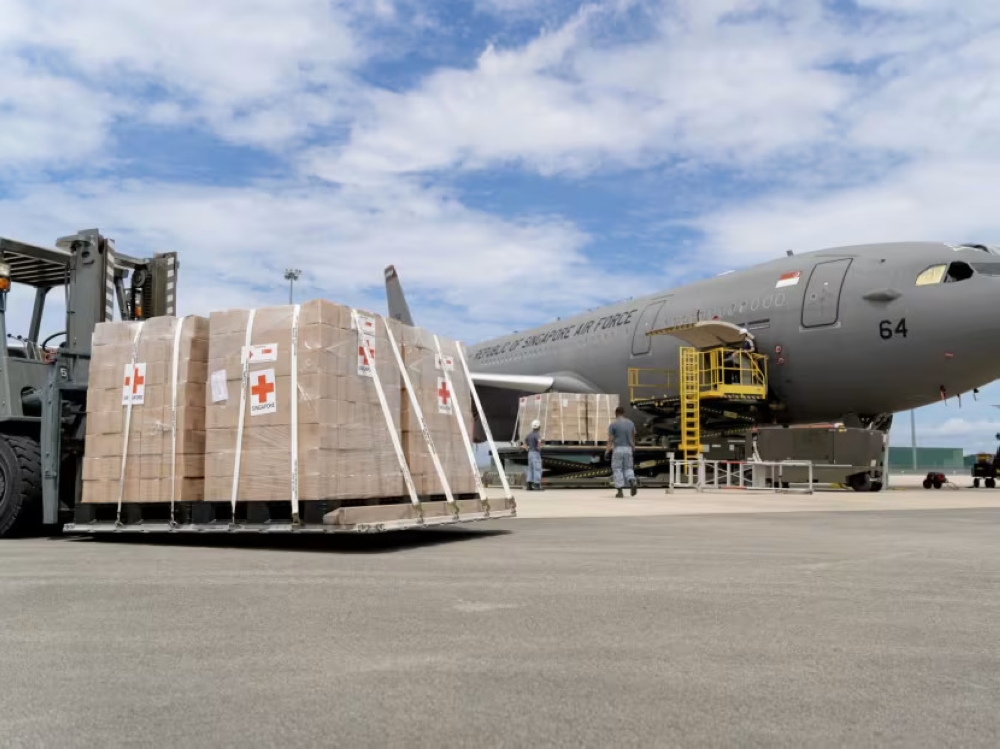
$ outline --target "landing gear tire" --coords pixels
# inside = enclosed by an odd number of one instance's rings
[[[973,488],[977,488],[976,489],[980,488],[980,480],[979,478],[975,478],[973,482]]]
[[[867,492],[872,491],[872,482],[871,477],[867,474],[855,474],[849,478],[848,484],[855,492]]]
[[[995,488],[996,484],[995,479],[991,478],[987,478],[985,482],[985,485],[987,489],[991,489]]]
[[[871,483],[870,492],[880,492],[883,488],[883,481],[874,481]]]
[[[23,536],[38,532],[42,525],[41,476],[39,444],[31,438],[14,436],[0,436],[0,537]]]
[[[933,485],[934,489],[938,490],[942,488],[943,484],[942,481],[938,480],[934,480]]]
[[[924,479],[922,483],[924,489],[930,489],[932,486],[932,481],[929,479]]]

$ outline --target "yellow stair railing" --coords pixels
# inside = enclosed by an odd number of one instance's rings
[[[681,434],[680,447],[685,459],[693,459],[701,452],[700,433],[700,412],[701,370],[698,350],[692,347],[681,347],[680,352],[680,376]]]

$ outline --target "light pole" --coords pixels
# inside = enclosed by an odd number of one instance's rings
[[[289,291],[289,304],[294,304],[293,298],[294,282],[300,279],[301,270],[297,269],[286,269],[284,276],[285,279],[289,281],[290,286]]]

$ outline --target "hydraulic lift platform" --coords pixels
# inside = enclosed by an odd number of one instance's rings
[[[679,348],[679,370],[629,368],[630,406],[653,417],[651,427],[677,448],[684,459],[695,459],[703,450],[702,438],[735,436],[752,430],[768,403],[767,356],[746,349],[747,338],[740,327],[727,322],[711,320],[653,330],[646,335],[670,335],[688,344]]]

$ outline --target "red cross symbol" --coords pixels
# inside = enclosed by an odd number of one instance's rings
[[[443,405],[447,405],[449,401],[451,394],[448,389],[447,382],[442,382],[439,389],[437,393],[442,402]]]
[[[257,396],[260,404],[267,403],[268,395],[274,392],[275,386],[273,382],[268,382],[266,377],[263,375],[258,375],[257,384],[251,387],[251,391],[252,395]]]
[[[362,357],[364,367],[369,365],[369,361],[367,353],[366,347],[362,345],[359,345],[358,352],[360,357]]]
[[[125,377],[125,386],[127,387],[131,385],[133,394],[137,394],[138,390],[138,387],[144,384],[144,377],[140,374],[140,370],[136,367],[134,370],[132,377],[128,376]]]

